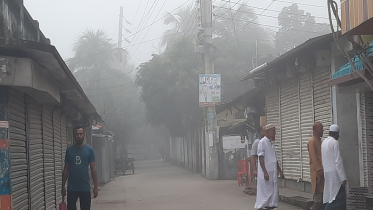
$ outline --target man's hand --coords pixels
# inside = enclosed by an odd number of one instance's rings
[[[269,181],[269,175],[266,171],[264,174],[264,179],[267,181]]]
[[[347,180],[346,180],[341,183],[343,184],[341,185],[346,186],[347,182]]]
[[[257,177],[257,170],[253,170],[253,176],[256,177]]]
[[[66,195],[66,188],[64,186],[61,191],[61,193],[63,198],[63,200]]]
[[[98,196],[98,188],[96,187],[95,186],[93,190],[94,198],[97,198]]]
[[[324,177],[324,171],[322,169],[317,171],[317,176],[320,177]]]

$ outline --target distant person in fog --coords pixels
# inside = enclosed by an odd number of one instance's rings
[[[159,149],[159,152],[161,156],[161,161],[165,160],[164,159],[165,152],[163,144],[162,144]]]
[[[62,195],[64,201],[67,192],[67,208],[69,210],[77,210],[76,204],[79,197],[80,203],[80,210],[90,210],[91,206],[91,191],[89,175],[89,171],[88,167],[90,167],[94,184],[93,193],[95,199],[98,195],[97,174],[95,164],[95,156],[93,150],[90,146],[84,144],[85,131],[83,127],[76,127],[73,131],[74,138],[75,144],[67,148],[66,153],[65,160],[65,164],[63,172],[62,185]],[[65,186],[68,178],[68,184],[67,191]]]

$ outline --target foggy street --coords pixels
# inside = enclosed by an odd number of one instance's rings
[[[101,209],[114,210],[122,209],[131,210],[145,210],[149,209],[156,210],[188,210],[192,209],[197,210],[254,210],[255,196],[250,196],[243,193],[244,187],[237,187],[237,181],[231,180],[221,181],[223,180],[214,181],[210,181],[204,178],[200,174],[195,174],[167,163],[163,163],[159,161],[149,161],[145,162],[137,162],[136,167],[135,174],[117,177],[112,181],[106,184],[99,192],[99,197],[93,200],[93,210],[103,210]],[[280,202],[278,210],[295,210],[300,209]]]

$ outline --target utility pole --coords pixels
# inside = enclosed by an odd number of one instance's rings
[[[209,157],[206,157],[206,176],[211,179],[218,179],[218,149],[217,144],[219,140],[218,134],[217,119],[216,114],[215,105],[210,107],[205,108],[206,118],[208,123],[207,128],[208,133],[207,137],[207,141],[206,148],[208,145],[208,151]],[[211,52],[213,52],[212,37],[212,0],[201,0],[201,13],[203,32],[204,58],[204,62],[205,74],[214,74],[214,62],[212,57]],[[211,139],[213,143],[211,146]]]
[[[119,25],[118,42],[118,47],[120,51],[121,54],[122,50],[121,52],[122,47],[123,33],[123,17],[124,19],[123,12],[123,6],[121,6],[120,9],[119,21]],[[120,65],[122,65],[122,56],[120,53]]]
[[[255,67],[258,67],[258,41],[256,38],[256,55],[255,60],[256,58],[255,63]]]

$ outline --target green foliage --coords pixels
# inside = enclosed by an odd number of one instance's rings
[[[330,33],[330,26],[325,23],[316,23],[315,19],[316,18],[309,13],[299,9],[297,4],[295,3],[288,7],[284,7],[278,17],[278,22],[281,27],[276,34],[275,39],[276,47],[279,51],[283,53],[288,51],[292,49],[306,41],[311,38],[325,34]]]
[[[194,49],[193,43],[186,39],[180,39],[171,44],[162,55],[154,55],[150,61],[142,64],[136,78],[136,83],[142,88],[141,99],[144,101],[146,109],[146,116],[148,120],[152,125],[156,126],[164,124],[173,136],[183,136],[190,126],[191,126],[201,119],[202,110],[198,106],[198,76],[201,71],[201,67]]]
[[[87,30],[78,38],[74,45],[75,56],[69,60],[68,64],[74,75],[88,97],[100,115],[104,118],[107,129],[115,133],[117,139],[123,141],[127,139],[136,132],[136,128],[145,121],[144,112],[144,107],[140,100],[140,91],[135,85],[130,75],[133,71],[133,66],[126,65],[127,61],[127,54],[126,50],[116,48],[116,44],[111,41],[102,30],[95,31]]]

